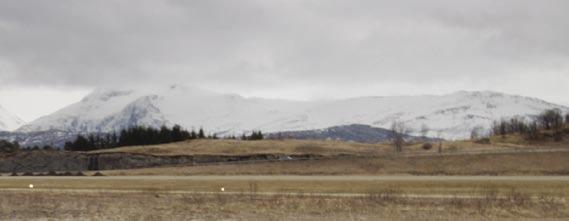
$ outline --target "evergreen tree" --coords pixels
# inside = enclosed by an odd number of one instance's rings
[[[172,129],[171,134],[172,140],[176,142],[178,141],[182,141],[183,139],[182,135],[181,128],[179,125],[175,125]]]
[[[73,149],[76,150],[80,151],[84,151],[88,150],[89,144],[89,140],[85,137],[81,135],[78,135],[75,141],[74,143],[73,141]]]
[[[198,137],[197,133],[192,129],[192,131],[190,133],[190,139],[197,139]]]
[[[203,128],[200,128],[198,134],[198,139],[202,139],[206,138],[205,135]]]
[[[88,143],[86,147],[85,146],[86,150],[92,150],[96,149],[96,139],[94,135],[92,134],[88,136]]]
[[[162,126],[160,130],[160,141],[163,143],[167,143],[172,141],[173,140],[172,133],[170,131],[166,126]]]

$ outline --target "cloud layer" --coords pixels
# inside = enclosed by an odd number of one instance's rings
[[[436,93],[459,89],[489,89],[556,99],[554,93],[568,93],[569,89],[552,89],[552,85],[569,86],[569,1],[492,0],[472,1],[389,1],[279,0],[275,1],[255,0],[209,0],[185,1],[181,0],[83,1],[64,0],[59,2],[18,0],[0,2],[0,84],[16,86],[59,86],[92,87],[115,84],[179,83],[198,85],[207,88],[273,96],[296,94],[300,97],[315,97],[391,93]]]

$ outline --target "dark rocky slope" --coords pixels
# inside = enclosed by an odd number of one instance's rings
[[[213,164],[244,163],[270,161],[293,160],[301,160],[321,158],[323,156],[306,154],[294,155],[269,154],[231,155],[191,155],[169,156],[160,156],[143,154],[123,153],[97,153],[97,154],[78,152],[60,151],[21,151],[16,153],[0,157],[0,172],[4,173],[15,172],[37,172],[60,171],[112,170],[172,166],[179,166],[183,165],[188,166],[196,165]]]

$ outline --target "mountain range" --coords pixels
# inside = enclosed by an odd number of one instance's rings
[[[430,95],[379,97],[363,97],[332,100],[300,101],[243,97],[235,94],[225,94],[179,85],[150,88],[114,89],[108,88],[96,90],[78,102],[22,126],[13,132],[22,140],[26,134],[35,134],[34,143],[42,140],[59,138],[75,134],[104,133],[116,131],[136,125],[156,127],[178,124],[188,129],[203,127],[205,130],[220,136],[233,135],[239,136],[243,133],[258,130],[268,133],[321,130],[333,127],[351,125],[366,125],[372,128],[389,128],[394,121],[402,122],[409,128],[412,135],[419,135],[421,128],[428,127],[427,136],[448,139],[461,139],[469,137],[471,130],[476,127],[488,129],[493,121],[516,116],[529,119],[547,109],[557,108],[569,113],[568,107],[547,102],[539,99],[487,91],[466,92],[462,91],[444,95]],[[46,132],[49,136],[41,133]]]

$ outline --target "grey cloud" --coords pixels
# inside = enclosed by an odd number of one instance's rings
[[[214,85],[220,83],[237,88],[267,90],[286,83],[286,86],[319,84],[326,88],[348,88],[357,85],[376,85],[390,82],[432,86],[441,82],[463,84],[488,81],[495,78],[514,79],[521,74],[552,79],[559,74],[568,72],[569,44],[565,43],[569,36],[569,15],[565,11],[569,5],[568,1],[449,1],[299,1],[295,0],[269,1],[259,0],[225,1],[156,1],[148,0],[126,1],[24,1],[0,1],[0,83],[19,85],[69,85],[90,87],[118,83],[178,82],[192,84]]]

